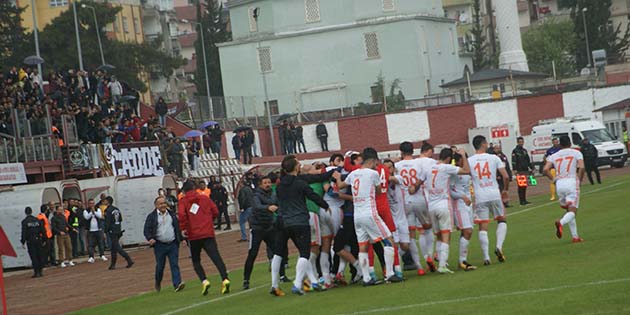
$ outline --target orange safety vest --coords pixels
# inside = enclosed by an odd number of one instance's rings
[[[64,146],[64,142],[61,136],[60,135],[59,129],[55,126],[52,126],[52,131],[53,135],[57,134],[58,140],[58,145],[60,146]]]
[[[52,233],[51,228],[49,224],[49,221],[45,214],[41,213],[39,215],[38,213],[37,219],[44,221],[44,225],[46,232],[47,239],[48,238],[52,238]]]
[[[180,192],[177,197],[178,199],[179,200],[180,200],[186,195],[182,192]]]
[[[201,194],[206,195],[204,196],[210,197],[211,193],[211,190],[207,188],[205,190],[197,189],[196,191]]]
[[[70,211],[66,209],[65,211],[64,209],[64,215],[66,219],[67,223],[68,222],[70,213]]]

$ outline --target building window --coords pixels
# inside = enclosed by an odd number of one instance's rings
[[[305,0],[305,21],[308,23],[319,22],[321,18],[320,15],[320,5],[319,0]]]
[[[68,6],[68,0],[51,0],[49,1],[49,5],[52,9],[52,7],[63,7]]]
[[[272,64],[270,47],[262,47],[258,49],[258,58],[260,70],[262,72],[271,72],[272,70]]]
[[[366,54],[368,59],[376,59],[380,58],[380,54],[379,50],[377,34],[373,32],[371,33],[366,33],[364,34],[365,46]]]
[[[136,17],[135,16],[133,20],[134,26],[134,30],[136,34],[140,34],[141,32],[139,20],[140,19]]]
[[[122,16],[124,17],[122,17],[122,22],[123,30],[125,33],[129,33],[129,29],[128,24],[127,17]]]
[[[119,31],[119,20],[117,14],[114,18],[113,25],[113,29],[115,33],[118,33]]]
[[[278,101],[276,100],[270,100],[269,103],[269,110],[271,115],[277,115],[279,114]],[[267,102],[263,102],[265,103],[266,106],[267,104]]]
[[[248,11],[249,19],[249,26],[250,32],[257,32],[258,28],[257,27],[257,21],[254,17],[254,12],[256,8],[252,7],[250,7]]]
[[[395,11],[395,0],[382,0],[383,4],[383,10],[384,12],[388,12]]]

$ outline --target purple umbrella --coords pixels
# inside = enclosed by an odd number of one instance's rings
[[[203,135],[203,132],[202,132],[198,130],[191,130],[184,134],[184,137],[189,138],[194,137],[198,137]]]
[[[199,129],[202,130],[203,130],[209,127],[214,126],[219,124],[215,121],[207,121],[200,125]]]

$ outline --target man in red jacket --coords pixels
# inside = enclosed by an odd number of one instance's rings
[[[223,280],[222,283],[221,294],[229,293],[230,283],[225,265],[221,257],[216,243],[213,223],[214,217],[218,216],[218,210],[215,204],[206,196],[196,192],[194,182],[189,180],[184,183],[182,190],[185,195],[179,202],[178,209],[178,216],[180,228],[183,236],[190,241],[190,248],[193,266],[195,271],[202,282],[202,294],[207,296],[210,284],[201,263],[200,255],[203,248],[217,268]]]

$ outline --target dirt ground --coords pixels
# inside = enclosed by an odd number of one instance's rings
[[[5,273],[5,282],[9,314],[50,314],[48,315],[61,314],[111,302],[153,290],[155,261],[151,248],[138,248],[128,250],[135,263],[132,269],[124,269],[125,261],[119,257],[118,269],[111,271],[107,270],[109,262],[98,261],[93,264],[87,264],[83,258],[76,267],[62,269],[58,268],[45,269],[43,278],[31,279],[31,271],[18,271]],[[238,231],[222,232],[216,237],[222,256],[229,270],[235,270],[242,269],[247,255],[247,243],[238,243],[239,235]],[[183,279],[188,280],[196,279],[188,253],[188,247],[182,247],[180,253],[180,267]],[[529,188],[528,195],[548,194],[548,180],[538,177],[538,186]],[[630,173],[630,166],[625,168],[602,170],[603,182],[608,176]],[[202,255],[202,262],[208,274],[216,274],[216,270],[207,257]],[[166,289],[170,284],[170,269],[167,268],[162,285]],[[512,204],[518,204],[514,182],[512,182],[511,195]],[[257,261],[261,262],[266,261],[265,249],[261,249]],[[512,210],[521,208],[518,205],[507,209],[508,213]],[[219,279],[212,276],[211,281],[217,285]],[[241,283],[235,283],[236,288]],[[291,247],[292,252],[296,251]]]

